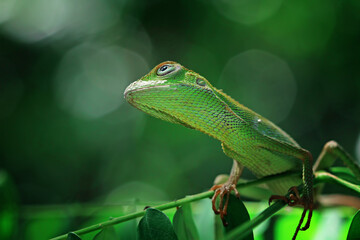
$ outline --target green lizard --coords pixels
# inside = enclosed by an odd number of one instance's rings
[[[224,152],[227,156],[233,159],[233,166],[229,177],[226,183],[210,188],[215,191],[212,201],[212,207],[215,213],[220,215],[222,219],[226,215],[229,193],[233,190],[237,196],[236,184],[245,166],[259,178],[289,171],[302,171],[302,178],[290,177],[280,181],[274,181],[267,183],[267,187],[276,195],[270,197],[269,203],[274,199],[282,199],[290,205],[302,205],[304,210],[294,235],[294,240],[299,230],[305,230],[309,228],[313,209],[313,158],[310,152],[304,149],[286,133],[270,121],[242,105],[221,91],[212,86],[204,77],[174,62],[168,61],[160,64],[139,80],[134,82],[127,87],[124,94],[125,98],[130,104],[144,112],[161,119],[195,129],[207,134],[220,141]],[[314,167],[316,169],[323,169],[331,165],[336,158],[340,158],[354,172],[355,176],[360,176],[360,166],[335,142],[330,140],[324,147]],[[304,187],[301,196],[295,187],[302,183]],[[220,197],[219,209],[215,207],[216,197]],[[289,198],[282,197],[289,191],[293,191]],[[301,227],[307,212],[308,216],[305,226]]]

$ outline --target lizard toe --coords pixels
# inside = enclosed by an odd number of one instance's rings
[[[240,195],[236,188],[236,185],[232,183],[224,183],[226,184],[216,185],[214,186],[210,189],[215,191],[213,196],[212,199],[212,208],[215,214],[219,214],[224,226],[227,226],[228,224],[225,219],[224,217],[226,216],[227,212],[228,204],[231,192],[234,191],[235,194],[237,198],[240,198]],[[216,205],[216,201],[219,196],[219,206],[217,209]]]

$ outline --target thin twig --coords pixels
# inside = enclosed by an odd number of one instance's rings
[[[97,224],[75,231],[72,231],[78,235],[89,233],[94,231],[99,230],[105,227],[110,226],[117,224],[139,217],[143,216],[146,212],[144,210],[133,213],[124,216],[113,218],[110,220]],[[214,191],[210,190],[210,191],[203,192],[198,194],[187,196],[184,198],[171,202],[152,207],[159,210],[164,210],[180,206],[184,204],[210,197],[213,195]],[[251,181],[245,183],[241,183],[237,185],[238,189],[247,187],[257,185],[271,181],[291,176],[298,176],[300,173],[289,172],[280,174],[274,175]],[[67,238],[67,234],[59,236],[51,239],[52,240],[61,240]]]
[[[360,186],[347,181],[332,174],[328,172],[324,171],[319,171],[315,173],[315,178],[316,178],[318,182],[331,182],[336,183],[342,185],[359,193],[360,193]]]

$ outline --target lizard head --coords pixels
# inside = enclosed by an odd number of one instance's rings
[[[153,68],[149,73],[140,79],[130,84],[126,89],[124,93],[125,98],[130,104],[144,112],[161,119],[171,122],[180,124],[190,128],[194,128],[213,136],[213,131],[206,128],[214,128],[214,123],[215,116],[221,115],[225,106],[221,100],[217,97],[217,91],[205,78],[175,62],[166,61]]]

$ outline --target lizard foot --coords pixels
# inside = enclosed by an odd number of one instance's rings
[[[209,190],[211,190],[215,191],[213,196],[212,199],[212,208],[215,214],[219,214],[224,226],[227,226],[227,223],[224,217],[227,213],[227,209],[230,195],[231,191],[234,191],[237,198],[240,198],[240,195],[236,188],[236,184],[235,184],[231,182],[225,182],[227,183],[216,185],[215,185]],[[220,197],[219,207],[217,210],[216,204],[216,200],[218,196]],[[226,200],[224,205],[224,198],[226,194]]]
[[[299,231],[299,230],[303,231],[307,230],[310,226],[310,224],[312,216],[313,208],[313,204],[312,199],[310,199],[304,196],[302,197],[301,198],[298,190],[297,187],[291,187],[289,190],[290,193],[289,197],[282,196],[276,195],[272,195],[269,199],[269,206],[273,200],[282,200],[288,204],[288,206],[292,206],[299,205],[304,207],[304,209],[301,218],[294,234],[293,239],[295,239]],[[309,210],[307,221],[304,227],[301,227],[302,224],[305,218],[307,210],[308,212]]]

